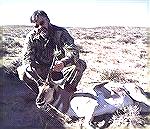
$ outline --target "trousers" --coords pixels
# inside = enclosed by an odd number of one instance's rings
[[[86,67],[86,62],[80,59],[79,59],[76,65],[73,65],[65,67],[61,72],[52,72],[52,80],[54,80],[56,82],[62,82],[58,84],[62,85],[65,88],[63,89],[69,92],[75,92],[77,89],[78,84],[80,81],[82,77],[83,73],[85,70],[87,66]],[[42,80],[46,80],[47,76],[49,72],[49,67],[44,66],[36,67],[31,67],[30,65],[26,67],[23,72],[22,79],[27,85],[28,87],[36,93],[38,94],[38,86],[40,85],[38,81],[40,76],[40,78],[44,79]],[[19,71],[18,74],[20,73]]]

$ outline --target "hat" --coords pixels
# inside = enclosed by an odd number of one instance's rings
[[[30,22],[32,23],[36,22],[36,21],[39,16],[46,17],[47,19],[47,21],[48,19],[50,23],[50,21],[46,13],[42,10],[36,10],[32,15],[30,18]]]

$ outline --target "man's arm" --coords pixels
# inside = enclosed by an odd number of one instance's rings
[[[74,43],[74,40],[71,36],[67,31],[68,30],[64,30],[62,33],[61,37],[60,38],[61,44],[62,44],[65,51],[65,58],[64,58],[60,61],[63,61],[64,65],[64,66],[76,64],[78,62],[79,58],[79,52],[77,47]]]
[[[24,64],[28,64],[33,65],[35,64],[35,46],[32,38],[32,34],[28,34],[25,41],[24,50],[23,48],[24,54]]]

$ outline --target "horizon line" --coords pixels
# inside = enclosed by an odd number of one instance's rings
[[[150,28],[149,26],[140,26],[126,25],[101,25],[93,27],[77,26],[61,26],[59,27],[70,28],[93,28],[106,27],[133,27],[137,28],[135,27],[142,28]],[[34,26],[26,24],[8,24],[4,25],[0,25],[0,27],[9,26],[21,26],[34,27]],[[56,24],[56,26],[57,26],[57,25]],[[59,26],[59,25],[58,24],[58,26]]]

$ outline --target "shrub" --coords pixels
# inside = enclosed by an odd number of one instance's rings
[[[110,128],[112,129],[115,128],[119,128],[117,127],[121,128],[130,127],[136,128],[140,128],[144,127],[145,123],[144,116],[143,118],[140,114],[140,109],[138,105],[136,103],[135,105],[131,105],[127,107],[125,107],[121,110],[116,112],[113,116],[111,120],[113,122]]]
[[[100,75],[102,82],[104,80],[108,80],[116,82],[124,82],[125,80],[124,73],[117,69],[115,70],[106,70],[105,68],[102,72],[101,77]]]

